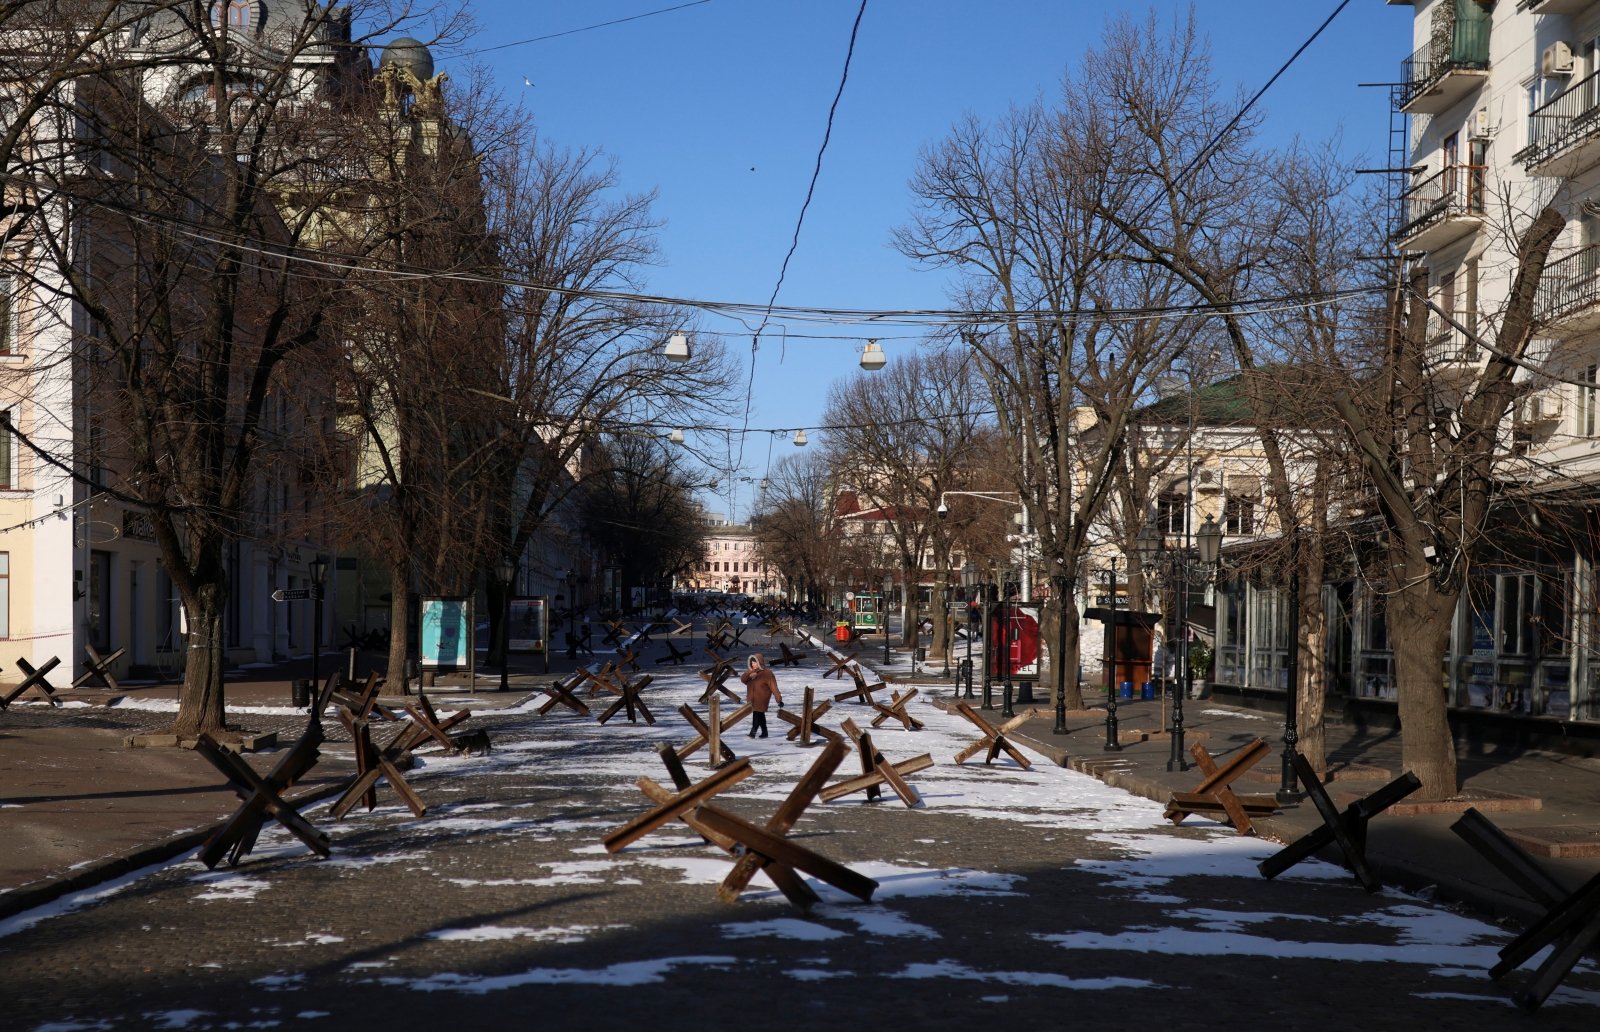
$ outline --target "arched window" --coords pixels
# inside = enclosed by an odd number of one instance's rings
[[[233,32],[250,30],[253,26],[256,6],[255,0],[220,0],[212,7],[212,20],[214,25],[226,25],[229,31]]]

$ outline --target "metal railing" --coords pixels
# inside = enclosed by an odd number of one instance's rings
[[[1536,291],[1534,313],[1536,321],[1545,322],[1600,303],[1600,245],[1589,245],[1546,265]]]
[[[1427,351],[1427,361],[1430,366],[1476,364],[1479,359],[1479,346],[1463,329],[1450,324],[1441,323],[1430,327]],[[1462,318],[1458,313],[1458,320]]]
[[[1414,185],[1402,195],[1401,199],[1405,220],[1397,237],[1404,239],[1438,219],[1462,215],[1483,215],[1486,165],[1449,165]]]
[[[1448,32],[1436,35],[1402,62],[1401,81],[1403,85],[1400,100],[1402,107],[1428,91],[1445,75],[1455,70],[1487,70],[1489,63],[1489,21],[1483,20],[1454,21]]]
[[[1514,156],[1514,160],[1529,165],[1544,161],[1577,142],[1600,133],[1600,71],[1584,78],[1533,111],[1530,116],[1530,135],[1528,144]]]

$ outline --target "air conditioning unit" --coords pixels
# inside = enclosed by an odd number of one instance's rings
[[[1574,67],[1573,53],[1569,44],[1561,41],[1557,41],[1545,47],[1541,54],[1540,71],[1542,76],[1564,76],[1572,74]]]
[[[1496,128],[1490,119],[1490,111],[1486,106],[1476,110],[1469,118],[1467,122],[1467,134],[1470,139],[1477,140],[1485,140],[1492,137]]]

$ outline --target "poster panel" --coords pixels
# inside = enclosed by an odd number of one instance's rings
[[[548,652],[549,602],[547,596],[515,597],[510,601],[510,617],[508,647],[512,651],[542,654]]]
[[[472,637],[471,599],[463,597],[423,597],[421,603],[420,664],[424,670],[453,671],[470,669]]]

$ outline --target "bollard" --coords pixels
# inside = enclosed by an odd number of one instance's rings
[[[308,679],[297,679],[292,681],[291,688],[291,697],[292,705],[296,708],[309,708],[311,703],[311,690],[312,682]]]

